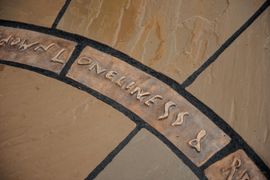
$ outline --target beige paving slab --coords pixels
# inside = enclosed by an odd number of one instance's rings
[[[167,138],[198,166],[200,166],[208,160],[212,156],[230,142],[230,138],[207,117],[184,98],[166,84],[138,69],[116,58],[90,47],[86,47],[82,52],[70,69],[67,76],[109,97],[129,109],[155,128]]]
[[[202,73],[199,77],[187,90],[193,94],[209,106],[236,130],[247,142],[261,157],[266,162],[269,167],[270,165],[270,155],[269,151],[270,147],[270,138],[269,134],[270,128],[270,123],[269,119],[270,115],[270,82],[269,80],[270,74],[270,8],[259,17],[250,28],[249,28],[219,57],[217,61],[210,66],[206,71]]]
[[[33,66],[41,68],[52,71],[56,73],[60,73],[60,72],[68,60],[72,53],[77,43],[70,41],[55,37],[54,36],[32,31],[14,28],[0,26],[0,59],[8,61],[16,62]]]
[[[10,20],[28,23],[38,25],[49,27],[51,27],[58,13],[61,9],[65,2],[65,0],[1,0],[0,3],[0,19]]]
[[[143,128],[129,143],[113,160],[97,177],[96,180],[151,180],[149,179],[158,180],[163,180],[167,179],[174,180],[193,180],[198,179],[196,175],[169,149],[162,142],[149,132]]]
[[[262,173],[257,167],[254,163],[246,154],[243,150],[237,150],[237,151],[216,162],[205,170],[205,173],[208,179],[209,180],[239,180],[237,179],[246,180],[250,180],[248,179],[257,180],[266,180],[265,176]]]
[[[19,179],[25,180],[34,179],[38,180],[51,179],[83,179],[124,139],[135,126],[128,118],[108,105],[98,100],[94,97],[66,84],[26,70],[0,65],[0,172],[0,179],[10,180]]]
[[[70,5],[58,26],[60,29],[85,36],[106,44],[124,52],[156,70],[161,72],[180,82],[184,80],[196,69],[231,35],[254,13],[264,1],[262,0],[252,0],[248,1],[244,0],[209,0],[205,1],[197,0],[152,0],[148,1],[144,0],[116,0],[112,1],[108,0],[94,0],[90,1],[86,0],[73,0]]]

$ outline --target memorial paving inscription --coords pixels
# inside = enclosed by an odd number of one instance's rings
[[[248,157],[243,150],[238,150],[219,161],[215,163],[205,170],[206,177],[210,180],[217,180],[215,179],[224,180],[267,180],[264,176],[256,166]]]
[[[154,127],[166,137],[198,166],[202,165],[213,155],[229,143],[230,138],[209,119],[186,100],[176,92],[164,83],[153,77],[116,58],[101,52],[90,47],[86,47],[68,72],[67,76],[90,87],[111,98],[128,108]]]
[[[45,69],[59,73],[70,56],[75,47],[76,43],[66,40],[52,36],[32,31],[12,28],[6,27],[0,27],[0,58],[6,60],[16,62],[33,66]]]

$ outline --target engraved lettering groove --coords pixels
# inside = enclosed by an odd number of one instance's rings
[[[170,101],[166,103],[165,106],[164,114],[158,117],[159,120],[161,120],[165,119],[169,117],[169,110],[177,105],[173,102],[171,101]]]
[[[65,49],[61,49],[51,60],[52,62],[61,63],[59,64],[64,64],[64,60],[61,60],[60,57],[66,50]]]
[[[145,96],[149,96],[151,94],[149,92],[145,92],[139,87],[137,87],[133,89],[130,93],[132,95],[136,93],[137,94],[136,98],[141,101],[142,101],[142,100]]]
[[[155,95],[149,99],[147,101],[146,100],[144,104],[147,106],[151,106],[149,105],[154,104],[156,103],[156,100],[160,99],[158,100],[162,100],[164,98],[160,95]]]
[[[202,130],[198,133],[196,138],[189,141],[188,144],[198,152],[202,151],[201,150],[201,143],[202,139],[206,136],[206,131],[204,130]]]
[[[226,169],[223,169],[221,170],[225,175],[228,171],[229,173],[229,174],[226,179],[227,180],[233,180],[233,176],[234,178],[237,171],[240,171],[240,174],[239,172],[237,177],[236,175],[236,179],[239,180],[249,180],[250,178],[248,174],[246,169],[245,169],[241,171],[238,169],[241,167],[242,163],[241,159],[236,157],[235,157],[232,162],[230,167]]]
[[[52,47],[56,45],[55,43],[52,43],[47,46],[43,46],[45,45],[39,44],[35,49],[34,47],[34,51],[43,50],[43,51],[47,51]]]
[[[149,107],[151,105],[155,105],[157,101],[157,100],[161,100],[164,98],[160,95],[155,95],[151,96],[151,93],[146,91],[140,87],[135,85],[137,83],[133,81],[129,82],[126,86],[127,77],[125,76],[120,76],[120,78],[117,78],[118,72],[113,70],[109,70],[105,68],[104,68],[93,58],[85,56],[83,56],[78,59],[77,64],[80,65],[89,65],[89,68],[88,66],[89,71],[93,71],[98,75],[105,74],[105,78],[115,83],[117,86],[122,87],[127,90],[130,90],[129,94],[132,95],[136,95],[135,98],[141,102],[144,101],[144,104]],[[170,113],[170,109],[171,109],[177,105],[173,101],[168,101],[164,106],[164,113],[165,114],[158,116],[158,120],[163,120],[168,118]],[[171,125],[174,126],[179,126],[183,124],[185,115],[186,116],[190,114],[187,112],[178,112],[174,121]],[[150,96],[151,97],[146,100],[145,99]]]
[[[1,37],[0,42],[0,47],[5,47],[11,50],[21,52],[25,51],[29,51],[31,48],[35,52],[41,51],[42,52],[48,52],[50,49],[55,48],[53,49],[58,49],[51,59],[51,62],[55,63],[64,64],[66,61],[66,59],[61,59],[61,58],[65,52],[66,54],[67,49],[65,48],[60,48],[59,50],[59,46],[55,43],[51,43],[47,45],[45,44],[43,44],[39,41],[32,41],[28,39],[23,39],[14,35],[9,35],[6,37]]]
[[[104,77],[109,80],[113,82],[118,86],[120,87],[124,87],[125,90],[130,90],[129,94],[131,95],[135,95],[136,99],[140,101],[144,101],[144,105],[148,106],[153,105],[158,101],[156,100],[161,100],[164,98],[160,95],[155,95],[151,96],[151,93],[145,90],[138,86],[136,86],[136,82],[132,81],[127,83],[126,82],[128,78],[124,75],[119,78],[117,78],[118,72],[114,70],[110,70],[107,68],[102,67],[95,59],[90,57],[84,56],[83,56],[78,59],[77,64],[80,65],[87,65],[89,71],[93,71],[94,72],[98,75],[104,74]],[[201,150],[201,141],[206,135],[206,130],[202,130],[197,134],[197,138],[193,139],[187,143],[198,152],[202,151]],[[157,120],[164,120],[169,118],[172,109],[178,105],[173,101],[169,101],[164,104],[164,112],[163,114],[158,116]],[[171,126],[175,127],[177,126],[181,126],[184,122],[184,117],[190,115],[189,112],[176,112],[176,117],[173,123],[171,123]],[[151,98],[146,99],[146,97],[150,97]]]
[[[171,125],[174,126],[178,126],[182,125],[184,121],[184,117],[189,115],[189,113],[187,112],[180,112],[179,114],[178,112],[176,119]]]
[[[225,180],[248,180],[252,179],[261,180],[265,180],[267,179],[254,163],[246,154],[243,150],[240,149],[232,153],[220,160],[216,162],[209,167],[204,171],[207,178],[210,180],[220,179]]]
[[[77,64],[80,65],[86,65],[88,66],[88,70],[91,71],[95,72],[95,74],[99,75],[104,74],[104,77],[112,82],[122,89],[128,90],[130,95],[135,95],[136,99],[141,102],[143,102],[145,106],[150,106],[156,104],[157,100],[161,100],[164,98],[160,95],[153,95],[152,97],[151,93],[138,86],[136,86],[136,82],[134,81],[130,81],[128,77],[124,75],[120,75],[117,71],[104,68],[93,58],[91,57],[83,56],[78,59]]]

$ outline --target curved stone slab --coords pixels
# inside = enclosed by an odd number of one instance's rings
[[[248,179],[257,180],[267,180],[264,176],[253,162],[245,153],[243,150],[239,150],[218,161],[205,170],[206,177],[210,180],[217,180],[215,179],[224,180],[235,180],[233,179],[240,180],[250,180]]]
[[[148,123],[154,127],[166,137],[189,158],[198,166],[204,163],[219,150],[229,143],[230,138],[209,119],[185,99],[166,84],[151,76],[116,58],[101,52],[90,47],[86,47],[72,66],[67,76],[107,96],[120,103],[138,115]]]
[[[16,62],[33,66],[52,71],[59,74],[64,66],[74,49],[76,44],[75,42],[70,41],[53,36],[28,30],[18,29],[8,27],[4,27],[0,26],[0,59]]]

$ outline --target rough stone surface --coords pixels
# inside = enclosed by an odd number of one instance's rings
[[[171,88],[164,83],[140,70],[116,58],[90,47],[86,47],[72,66],[67,75],[68,77],[85,85],[109,97],[129,109],[135,113],[165,136],[198,166],[200,166],[204,163],[219,150],[229,143],[230,138],[209,119],[201,112],[184,98]],[[195,145],[201,146],[195,149]],[[172,125],[176,123],[180,123],[177,125]],[[203,133],[201,137],[200,133]],[[159,96],[159,98],[154,97]]]
[[[44,26],[51,27],[58,13],[61,9],[64,4],[65,0],[1,0],[0,3],[0,19],[10,20],[22,22],[39,25]]]
[[[153,135],[143,128],[130,142],[113,160],[97,177],[96,180],[136,180],[163,180],[167,179],[172,180],[196,180],[198,179],[188,167],[159,140]]]
[[[254,24],[247,29],[216,61],[204,72],[199,77],[187,90],[193,94],[209,106],[235,129],[246,141],[260,156],[270,167],[270,155],[269,151],[270,147],[270,120],[270,83],[269,79],[270,75],[270,11],[269,7],[254,23]]]
[[[208,180],[239,180],[237,179],[246,180],[250,180],[248,179],[257,180],[267,180],[264,176],[249,157],[247,156],[243,150],[239,150],[218,161],[206,169],[205,171],[206,177],[207,175]]]
[[[29,180],[30,179],[42,180],[47,179],[83,179],[115,148],[129,133],[136,126],[129,119],[109,106],[88,94],[55,80],[28,71],[1,65],[0,66],[0,163],[0,179],[10,180],[15,179]]]
[[[132,57],[180,82],[181,82],[187,77],[196,69],[231,35],[247,20],[264,1],[262,0],[207,0],[203,1],[199,0],[134,0],[116,0],[112,1],[108,0],[73,0],[58,27],[58,28],[85,36],[104,43],[124,52]]]

